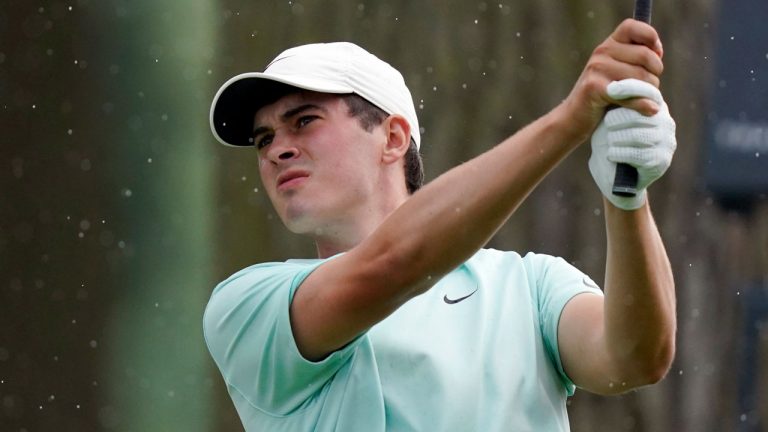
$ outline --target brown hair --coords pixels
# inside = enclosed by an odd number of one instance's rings
[[[357,118],[362,128],[368,132],[372,131],[374,127],[380,125],[388,116],[385,112],[357,94],[341,95],[348,108],[348,114],[352,117]],[[406,186],[409,194],[413,194],[417,190],[423,185],[424,178],[423,163],[421,155],[413,139],[411,137],[409,148],[405,156],[405,163],[404,167]]]

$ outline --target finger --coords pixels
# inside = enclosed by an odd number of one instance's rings
[[[655,52],[647,47],[642,45],[620,44],[615,42],[608,45],[606,49],[605,54],[610,56],[614,59],[618,61],[642,67],[658,77],[663,73],[664,67],[663,63],[659,55]]]
[[[660,81],[659,77],[647,71],[645,68],[625,63],[608,60],[606,61],[597,61],[589,65],[590,72],[594,73],[602,79],[608,80],[605,89],[608,93],[608,97],[614,99],[626,99],[632,97],[649,97],[655,100],[660,100],[656,93],[651,93],[643,88],[642,91],[635,89],[636,85],[628,87],[624,85],[615,88],[615,94],[609,93],[615,86],[614,82],[622,82],[631,79],[644,84],[655,89],[660,85]]]
[[[663,56],[663,48],[657,32],[653,27],[646,23],[632,19],[626,19],[619,25],[611,36],[612,39],[620,43],[631,44],[637,44],[644,45],[654,51],[661,57]]]
[[[658,118],[645,116],[634,110],[621,107],[617,107],[617,108],[609,110],[604,117],[605,124],[609,131],[615,131],[630,128],[647,128],[656,127],[660,122]]]
[[[655,115],[659,112],[660,108],[658,104],[652,100],[647,98],[633,98],[631,99],[617,100],[614,102],[616,105],[636,111],[645,116],[651,117]]]
[[[663,103],[663,98],[660,91],[654,83],[650,83],[641,79],[631,78],[611,82],[606,88],[606,92],[609,97],[618,100],[640,97],[647,98],[652,100],[659,104]]]

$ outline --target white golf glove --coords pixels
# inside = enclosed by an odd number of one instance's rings
[[[591,140],[592,154],[589,160],[589,169],[597,185],[605,197],[614,205],[625,210],[632,210],[640,207],[646,202],[646,188],[665,173],[670,165],[676,146],[675,130],[676,126],[658,89],[649,83],[634,79],[627,79],[610,83],[607,88],[607,95],[616,100],[643,97],[651,99],[659,105],[660,111],[650,118],[631,109],[620,107],[609,110],[593,134]],[[632,197],[615,196],[612,192],[617,163],[625,163],[635,167],[638,172],[637,196]]]

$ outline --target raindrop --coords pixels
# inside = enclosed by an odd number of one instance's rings
[[[148,158],[147,161],[148,163],[152,163],[152,158]]]
[[[474,21],[474,24],[478,24],[478,20],[476,18]]]
[[[254,192],[257,193],[258,193],[259,189],[258,191],[258,188],[254,188]]]
[[[122,190],[122,195],[126,197],[131,197],[132,195],[132,191],[130,189],[126,188]]]
[[[98,344],[96,340],[92,340],[89,342],[89,346],[92,348],[96,348],[98,345]]]
[[[67,134],[71,136],[73,134],[73,130],[72,129],[68,129]]]

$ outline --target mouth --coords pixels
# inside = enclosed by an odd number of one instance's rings
[[[302,183],[309,177],[309,173],[305,171],[299,170],[291,170],[285,172],[278,176],[277,181],[277,190],[284,190],[292,187],[297,186]]]

